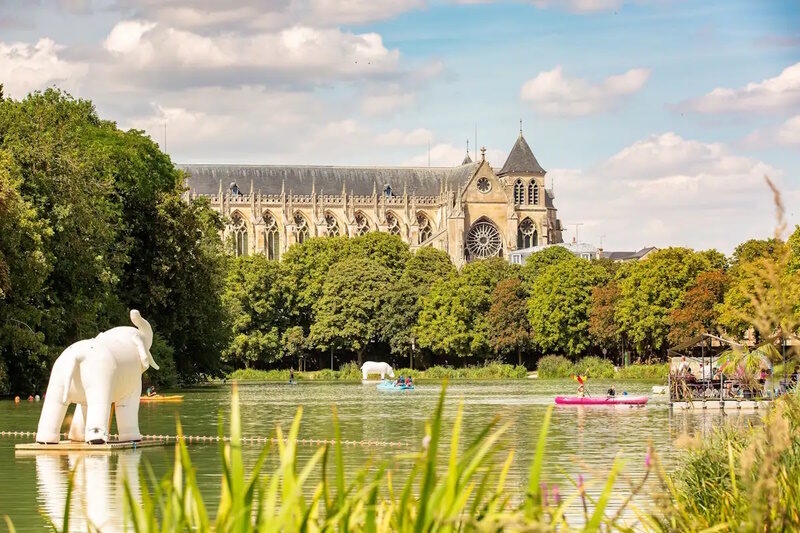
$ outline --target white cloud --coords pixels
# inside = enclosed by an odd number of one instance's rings
[[[376,94],[365,96],[362,101],[362,112],[366,115],[373,117],[391,115],[414,104],[416,97],[413,92],[390,92],[383,94]]]
[[[787,146],[800,145],[800,115],[795,115],[776,127],[764,128],[757,130],[746,137],[743,142],[744,146],[756,147],[780,145]]]
[[[118,0],[115,6],[123,12],[134,12],[140,16],[153,19],[171,26],[187,29],[227,29],[274,30],[298,24],[305,24],[317,27],[333,27],[345,24],[360,24],[389,19],[408,11],[425,8],[426,0],[228,0],[221,2],[214,0]]]
[[[592,169],[553,169],[547,175],[555,180],[556,204],[567,229],[573,223],[582,222],[581,239],[598,244],[602,235],[605,249],[634,249],[648,245],[660,246],[681,245],[702,248],[714,247],[727,252],[744,239],[770,236],[773,224],[771,195],[764,182],[764,175],[768,175],[783,187],[789,198],[796,192],[789,189],[781,171],[762,161],[737,154],[725,145],[686,139],[672,132],[651,136],[631,144]]]
[[[228,33],[211,36],[143,21],[123,21],[114,26],[104,44],[106,50],[113,55],[117,62],[116,66],[129,78],[132,69],[161,75],[141,79],[152,84],[162,77],[166,83],[177,77],[185,82],[235,84],[235,78],[229,75],[233,71],[241,74],[240,79],[250,77],[282,76],[292,81],[321,83],[338,79],[379,77],[397,70],[399,51],[385,49],[380,35],[375,33],[356,34],[335,29],[320,29],[304,26],[295,26],[277,32],[248,35]]]
[[[21,98],[31,91],[44,89],[51,85],[56,84],[69,88],[76,86],[88,70],[88,66],[82,63],[69,61],[58,56],[64,47],[57,44],[49,38],[42,38],[34,45],[19,42],[7,44],[0,41],[0,71],[6,95],[16,98]]]
[[[523,101],[529,102],[536,111],[547,115],[578,116],[606,112],[618,106],[624,98],[641,90],[649,79],[650,71],[642,68],[632,69],[622,74],[609,76],[597,84],[580,78],[568,78],[564,76],[562,65],[551,70],[542,72],[523,84],[520,95]]]
[[[708,114],[755,112],[763,112],[767,111],[776,112],[800,107],[800,61],[784,69],[779,75],[757,82],[752,82],[738,89],[726,88],[715,88],[704,96],[688,100],[682,103],[679,107],[692,111]]]
[[[433,134],[430,130],[423,128],[417,128],[413,130],[406,131],[399,129],[394,129],[375,137],[375,143],[379,145],[390,146],[423,146],[432,140]]]

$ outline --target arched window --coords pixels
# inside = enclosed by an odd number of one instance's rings
[[[325,213],[326,231],[327,236],[340,236],[340,230],[338,222],[334,215],[329,212]]]
[[[520,249],[529,248],[534,246],[538,246],[538,236],[534,225],[530,218],[527,218],[522,221],[518,228],[517,239],[517,248]]]
[[[386,212],[386,222],[388,226],[388,232],[391,234],[400,236],[401,232],[400,224],[396,216],[391,212]]]
[[[232,215],[232,221],[231,230],[234,240],[234,252],[237,257],[246,256],[248,251],[248,234],[246,224],[244,219],[240,213],[237,212]]]
[[[269,213],[265,213],[263,216],[265,228],[264,231],[264,240],[263,244],[265,253],[271,261],[279,259],[280,247],[279,235],[277,223],[274,217]]]
[[[522,179],[517,179],[514,185],[514,203],[517,205],[521,205],[524,200],[524,185],[521,180]]]
[[[467,259],[482,259],[502,255],[502,239],[498,229],[491,221],[481,219],[472,226],[468,232],[466,241],[467,253]]]
[[[534,205],[538,205],[539,201],[539,192],[538,185],[533,180],[528,187],[528,203]]]
[[[369,222],[366,216],[361,212],[355,213],[355,218],[356,228],[355,232],[357,236],[364,235],[370,231],[370,227]]]
[[[421,244],[431,238],[432,234],[432,227],[430,221],[427,216],[423,213],[417,213],[417,221],[419,228],[419,240],[418,244]]]
[[[296,241],[297,243],[302,244],[309,236],[309,231],[307,222],[305,218],[300,212],[294,214],[294,218]]]

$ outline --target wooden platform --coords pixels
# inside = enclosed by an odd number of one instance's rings
[[[149,440],[137,442],[118,442],[114,441],[104,444],[89,444],[82,442],[62,441],[57,444],[23,443],[15,445],[15,452],[22,454],[57,453],[72,452],[103,453],[126,450],[130,450],[151,447],[161,447],[169,444],[165,441],[157,440]]]

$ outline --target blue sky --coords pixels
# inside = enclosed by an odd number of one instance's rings
[[[522,118],[524,134],[554,184],[558,211],[568,229],[581,222],[580,239],[617,249],[677,245],[728,251],[745,238],[769,236],[774,223],[771,196],[762,179],[768,173],[782,190],[790,224],[800,222],[800,5],[797,1],[587,0],[539,0],[467,2],[426,0],[84,0],[6,0],[0,4],[0,80],[14,99],[52,84],[95,102],[102,116],[149,132],[162,146],[167,123],[167,150],[176,162],[199,162],[427,165],[429,151],[434,165],[454,165],[462,159],[467,137],[473,150],[475,125],[491,164],[498,169],[515,139]]]

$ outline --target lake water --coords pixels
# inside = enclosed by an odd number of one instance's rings
[[[9,514],[19,531],[42,530],[45,513],[58,524],[63,513],[68,471],[78,460],[71,525],[75,531],[85,530],[86,518],[106,532],[123,530],[122,477],[133,479],[138,468],[148,462],[160,477],[172,467],[173,446],[103,454],[68,453],[27,456],[15,453],[14,444],[26,441],[0,437],[0,515]],[[707,433],[725,420],[744,425],[757,415],[723,415],[717,411],[670,411],[664,396],[654,396],[644,408],[558,406],[553,415],[545,462],[546,481],[559,484],[562,494],[570,493],[568,477],[582,474],[595,485],[588,490],[596,492],[618,453],[626,459],[625,473],[634,479],[643,472],[648,442],[652,442],[668,468],[680,453],[672,443],[683,431]],[[282,384],[240,384],[244,436],[270,436],[278,424],[287,430],[299,404],[304,408],[301,438],[329,439],[333,436],[331,406],[337,405],[344,440],[406,442],[417,448],[424,435],[424,425],[438,399],[440,384],[424,382],[411,392],[379,392],[374,384],[309,382],[293,386]],[[515,449],[515,458],[507,485],[523,488],[543,416],[555,396],[575,391],[574,381],[519,380],[515,381],[455,382],[448,387],[445,419],[452,421],[459,401],[464,401],[464,435],[473,436],[496,415],[512,424],[502,444],[505,449]],[[175,434],[175,422],[179,418],[187,435],[216,435],[219,411],[227,418],[231,393],[230,385],[214,385],[179,391],[186,396],[181,404],[141,404],[139,425],[143,434]],[[217,445],[191,444],[190,451],[211,516],[217,504],[221,476]],[[41,403],[0,403],[0,430],[35,431]],[[385,459],[400,453],[397,449],[351,446],[344,449],[348,470],[352,472],[370,458]],[[618,393],[649,394],[653,382],[616,382]],[[245,446],[245,461],[254,462],[261,447]],[[311,446],[300,446],[301,463],[316,450]],[[598,379],[590,388],[597,394],[609,384]],[[620,489],[612,503],[618,504],[626,494]],[[406,466],[399,461],[396,474],[400,479]]]

